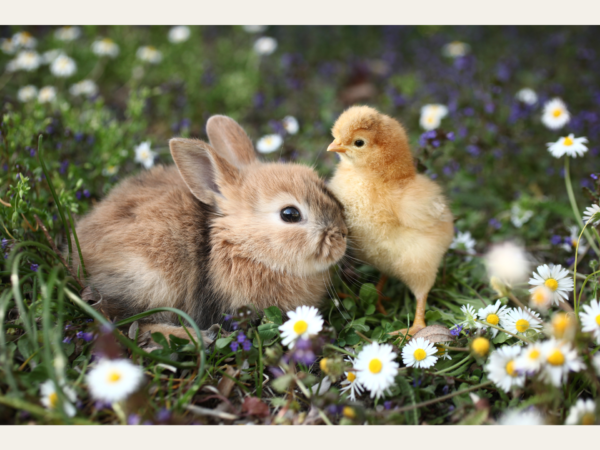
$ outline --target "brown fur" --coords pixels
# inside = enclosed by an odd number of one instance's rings
[[[251,142],[236,122],[221,115],[209,120],[208,131],[217,149],[199,140],[171,139],[170,146],[176,166],[155,168],[143,174],[124,180],[76,226],[90,283],[102,299],[101,308],[111,317],[121,318],[159,306],[176,307],[190,314],[203,329],[221,321],[224,314],[244,305],[254,305],[260,309],[276,304],[285,311],[301,305],[318,305],[325,291],[325,278],[328,268],[344,255],[346,231],[343,217],[343,208],[312,169],[295,164],[268,164],[257,161]],[[301,223],[284,223],[279,216],[280,209],[296,205],[305,220]],[[172,314],[163,314],[152,319],[157,322],[178,323]]]

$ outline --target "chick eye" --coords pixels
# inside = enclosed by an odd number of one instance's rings
[[[366,143],[363,140],[359,139],[355,141],[354,140],[354,145],[357,147],[361,147]]]
[[[287,207],[283,209],[282,208],[280,215],[281,219],[285,222],[294,223],[301,221],[302,218],[300,212],[294,207]]]

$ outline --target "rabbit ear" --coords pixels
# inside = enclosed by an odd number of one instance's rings
[[[221,186],[235,184],[239,178],[239,171],[209,145],[203,141],[192,139],[174,138],[169,141],[170,150],[175,163],[184,181],[194,196],[204,203],[214,205],[216,196],[221,194]]]
[[[234,120],[229,117],[222,115],[215,115],[210,117],[207,123],[206,129],[211,143],[218,152],[226,157],[237,165],[242,166],[254,162],[257,158],[251,141],[241,126]]]

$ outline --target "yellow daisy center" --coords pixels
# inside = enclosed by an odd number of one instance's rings
[[[545,281],[544,285],[550,289],[550,290],[555,291],[558,289],[558,284],[557,280],[553,278],[550,278]]]
[[[426,120],[428,124],[429,123],[432,123],[434,121],[434,117],[430,115],[431,116],[428,116]]]
[[[538,359],[540,355],[540,351],[536,349],[532,349],[534,350],[530,351],[528,355],[529,359],[533,360],[537,360]]]
[[[565,146],[569,146],[573,145],[574,141],[569,137],[565,137],[563,141],[563,145]]]
[[[554,366],[561,366],[565,363],[565,358],[563,354],[559,349],[555,349],[548,357],[547,359],[548,363]]]
[[[582,418],[582,425],[594,425],[595,423],[595,415],[592,413],[586,413]]]
[[[427,357],[427,355],[425,351],[423,349],[419,348],[420,349],[415,350],[414,355],[413,353],[414,358],[418,361],[421,361]]]
[[[112,40],[108,38],[104,38],[103,40],[102,38],[102,43],[106,44],[107,45],[112,44],[113,41]]]
[[[107,377],[107,381],[109,384],[113,384],[118,382],[121,379],[122,375],[118,372],[114,370],[110,372]]]
[[[557,313],[552,320],[553,330],[556,337],[561,338],[566,331],[569,325],[569,319],[566,313]]]
[[[512,377],[518,376],[517,375],[517,373],[515,371],[515,364],[513,359],[506,364],[505,369],[508,375]]]
[[[154,52],[156,50],[155,47],[151,46],[148,46],[147,49],[152,52]]]
[[[499,321],[499,316],[496,314],[494,313],[487,315],[486,320],[487,322],[493,325],[498,325]]]
[[[532,299],[535,304],[539,306],[545,305],[547,301],[547,297],[542,289],[536,289],[532,294]]]
[[[369,371],[374,374],[375,374],[379,373],[382,369],[383,366],[381,361],[379,359],[375,358],[370,361],[369,366]]]
[[[477,337],[472,343],[472,348],[474,352],[481,356],[485,356],[488,352],[489,350],[490,344],[488,339],[481,337]]]
[[[148,156],[148,152],[144,150],[140,152],[140,157],[144,159],[147,159],[149,155]]]
[[[600,314],[598,315],[597,315],[595,319],[596,323],[600,326]]]
[[[558,117],[562,114],[562,110],[558,108],[554,110],[552,114],[553,116],[553,117],[557,118]]]
[[[354,419],[356,416],[356,414],[353,408],[348,406],[345,406],[342,412],[344,416],[350,419]]]
[[[58,396],[56,392],[52,392],[48,397],[49,401],[51,407],[54,408],[57,406],[58,402]]]
[[[294,325],[293,329],[295,333],[299,335],[302,334],[306,332],[308,328],[308,324],[306,321],[302,320],[298,320]]]
[[[326,358],[322,358],[320,362],[320,369],[325,373],[327,373],[327,365],[328,359]]]
[[[528,329],[529,329],[529,323],[527,320],[523,319],[519,319],[516,323],[515,326],[518,332],[523,333]]]
[[[356,377],[356,376],[353,372],[349,372],[347,376],[348,381],[352,382],[351,383],[355,381]]]

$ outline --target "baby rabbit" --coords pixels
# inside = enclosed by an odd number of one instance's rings
[[[317,305],[325,294],[327,270],[345,254],[347,229],[344,222],[342,206],[312,169],[297,164],[263,163],[257,160],[252,143],[242,128],[231,118],[217,115],[208,119],[207,130],[211,145],[200,140],[175,138],[168,143],[176,166],[159,167],[123,181],[76,226],[89,283],[100,301],[99,307],[111,319],[122,319],[152,308],[168,306],[178,308],[188,313],[202,330],[223,320],[224,315],[244,305],[253,305],[260,310],[274,304],[286,311],[301,305]],[[162,313],[150,316],[151,323],[142,324],[141,331],[157,331],[187,338],[174,313]],[[78,270],[79,260],[74,254],[74,268]]]

